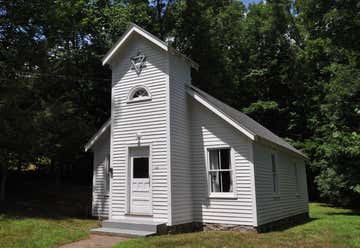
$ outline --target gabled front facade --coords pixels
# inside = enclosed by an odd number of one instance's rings
[[[94,152],[93,215],[119,221],[133,217],[139,217],[172,227],[187,225],[197,223],[254,228],[286,218],[308,213],[306,179],[303,155],[284,141],[250,118],[191,85],[191,68],[197,69],[198,65],[136,25],[132,25],[129,29],[104,58],[103,63],[109,64],[112,71],[112,88],[111,117],[86,146],[86,150],[91,148]]]

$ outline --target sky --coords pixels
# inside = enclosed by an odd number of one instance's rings
[[[242,0],[242,2],[246,5],[250,4],[251,3],[257,3],[261,1],[259,0]]]

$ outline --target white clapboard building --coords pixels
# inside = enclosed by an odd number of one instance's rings
[[[133,236],[145,236],[157,233],[195,230],[199,228],[250,229],[256,230],[289,220],[305,218],[309,214],[305,165],[305,156],[285,141],[246,115],[218,100],[191,84],[191,70],[200,67],[196,63],[153,35],[133,24],[103,58],[102,64],[109,65],[112,71],[111,117],[90,140],[84,149],[94,152],[92,214],[104,219],[102,227],[92,231]]]

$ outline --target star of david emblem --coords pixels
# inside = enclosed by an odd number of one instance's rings
[[[146,57],[140,52],[138,52],[137,55],[130,58],[131,64],[131,69],[136,71],[137,75],[140,75],[141,72],[144,67],[146,67],[145,63],[146,61]]]

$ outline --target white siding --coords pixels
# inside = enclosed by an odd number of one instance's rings
[[[105,195],[104,180],[104,170],[105,162],[107,157],[110,153],[110,132],[111,131],[107,130],[96,143],[94,147],[94,153],[93,176],[93,182],[92,205],[92,215],[97,216],[108,217],[109,205],[109,196]]]
[[[308,200],[306,178],[306,173],[303,159],[295,157],[284,151],[275,151],[278,176],[279,193],[278,195],[273,193],[273,185],[271,161],[271,153],[273,150],[269,147],[260,143],[255,143],[254,146],[255,182],[256,186],[258,225],[264,224],[301,213],[308,212]],[[296,162],[298,170],[299,194],[297,195],[294,164]]]
[[[253,207],[252,196],[251,167],[250,159],[252,146],[247,138],[219,117],[194,100],[191,100],[191,151],[192,159],[191,163],[192,169],[192,188],[194,204],[194,217],[195,221],[210,223],[217,223],[243,225],[253,225]],[[234,150],[235,170],[235,198],[228,199],[214,198],[209,198],[209,191],[207,182],[206,159],[207,154],[206,151],[207,147],[213,147],[216,146],[229,146]]]
[[[152,186],[152,213],[155,220],[164,221],[168,221],[168,188],[167,173],[168,169],[167,152],[167,94],[166,87],[168,80],[168,55],[158,47],[141,37],[137,34],[133,34],[126,42],[122,48],[122,52],[112,61],[112,79],[113,83],[112,94],[112,158],[113,172],[112,195],[112,218],[120,218],[126,213],[127,191],[127,146],[137,144],[136,133],[141,132],[141,144],[152,144],[152,176],[151,180]],[[127,103],[128,92],[136,85],[145,85],[150,91],[152,97],[151,101],[147,101],[134,103]],[[130,57],[136,55],[139,50],[147,57],[146,66],[138,77],[135,71],[130,70]]]
[[[189,65],[187,64],[177,56],[170,55],[170,109],[170,129],[171,151],[171,190],[172,196],[171,200],[173,225],[184,223],[193,222],[193,213],[191,191],[190,151],[189,132],[189,110],[187,100],[187,96],[185,88],[185,83],[189,84],[191,82],[190,69]]]

